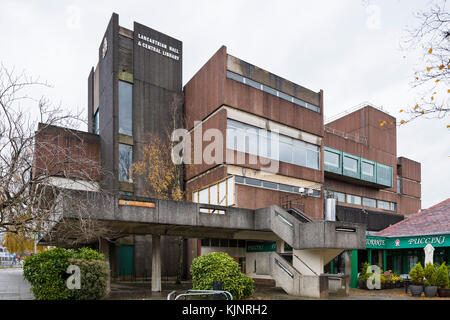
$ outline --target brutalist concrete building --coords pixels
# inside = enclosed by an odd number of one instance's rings
[[[366,232],[381,230],[420,209],[420,163],[397,156],[395,118],[368,103],[324,125],[324,91],[315,92],[228,54],[225,46],[221,47],[182,89],[182,42],[164,34],[135,22],[133,31],[119,26],[118,15],[113,14],[99,48],[99,62],[90,72],[88,82],[88,100],[89,132],[76,138],[89,140],[99,150],[88,154],[111,174],[99,177],[98,183],[113,193],[110,210],[98,214],[111,226],[126,230],[125,235],[102,247],[110,262],[112,278],[175,277],[180,250],[178,237],[183,237],[182,254],[185,278],[189,277],[189,267],[193,258],[212,251],[224,251],[240,263],[242,271],[256,279],[271,282],[292,294],[320,297],[340,288],[348,289],[350,274],[356,275],[359,264],[366,259]],[[143,147],[152,136],[164,133],[174,120],[177,127],[184,128],[189,138],[201,137],[200,152],[205,155],[209,148],[203,133],[210,129],[225,139],[213,154],[222,153],[223,157],[208,161],[194,162],[184,167],[185,201],[149,199],[145,185],[140,178],[130,176],[131,163],[141,160]],[[57,127],[49,136],[63,134]],[[183,115],[175,120],[173,114]]]

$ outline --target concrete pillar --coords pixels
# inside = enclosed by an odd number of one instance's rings
[[[348,295],[348,289],[351,285],[352,267],[352,257],[351,251],[348,250],[344,252],[344,258],[345,266],[344,273],[346,281],[346,287],[345,285],[346,291],[346,295]]]
[[[152,292],[160,292],[161,290],[161,262],[160,239],[161,239],[160,235],[152,235],[152,278],[151,282],[152,288]]]
[[[276,249],[277,253],[285,253],[284,246],[284,242],[283,240],[280,240],[276,241]]]

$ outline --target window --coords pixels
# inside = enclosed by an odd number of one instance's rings
[[[345,193],[335,192],[333,192],[334,198],[339,202],[343,202],[347,201],[345,199]]]
[[[378,200],[377,203],[378,201],[378,205],[377,207],[381,209],[388,210],[390,210],[390,203],[386,201]]]
[[[320,113],[320,107],[306,102],[297,98],[291,96],[287,94],[262,84],[248,78],[246,78],[240,75],[230,71],[227,71],[227,78],[229,78],[239,82],[250,86],[256,89],[261,90],[275,96],[277,96],[287,101],[292,102],[300,106],[311,110]]]
[[[93,129],[95,134],[99,134],[99,109],[97,109],[97,111],[94,116],[94,125]]]
[[[198,191],[193,192],[192,199],[193,202],[199,203],[216,205],[229,206],[234,205],[234,177],[230,177],[220,181],[202,189]],[[213,210],[204,208],[201,212],[214,213],[223,214],[226,213],[222,210]]]
[[[401,194],[401,187],[402,183],[401,178],[397,177],[397,193],[400,194]]]
[[[374,164],[369,163],[362,161],[361,164],[361,168],[362,174],[373,177],[375,172],[374,171],[375,167]]]
[[[227,148],[234,150],[272,159],[308,167],[318,170],[320,162],[320,149],[318,146],[296,139],[287,136],[275,134],[269,131],[239,122],[228,118],[227,123]],[[278,145],[278,154],[274,153]]]
[[[291,186],[286,185],[282,184],[279,184],[279,190],[283,191],[292,192],[293,192],[293,187]]]
[[[271,182],[263,181],[263,187],[273,189],[278,189],[278,185],[275,183]]]
[[[340,155],[336,153],[325,150],[324,151],[324,162],[325,164],[339,168],[340,164]]]
[[[359,205],[361,205],[361,197],[359,196],[347,194],[347,203]]]
[[[391,187],[392,185],[392,167],[378,163],[377,164],[377,183]]]
[[[261,186],[261,180],[254,179],[250,178],[246,178],[246,184],[254,186]]]
[[[391,202],[390,205],[390,210],[392,211],[396,211],[396,203]]]
[[[119,81],[118,89],[119,103],[118,102],[119,108],[119,133],[132,136],[132,127],[133,105],[133,85],[127,82]]]
[[[358,160],[345,156],[344,157],[343,165],[344,169],[349,170],[355,172],[359,171],[357,169]]]
[[[364,206],[376,208],[376,201],[375,199],[367,198],[363,198],[363,204]]]
[[[132,182],[132,180],[130,174],[130,170],[132,162],[132,146],[123,144],[119,144],[119,156],[118,175],[119,181],[126,182]]]

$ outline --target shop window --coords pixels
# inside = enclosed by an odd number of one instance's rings
[[[93,121],[94,123],[93,130],[95,134],[99,134],[99,109],[97,109],[97,111],[94,116],[94,121]]]

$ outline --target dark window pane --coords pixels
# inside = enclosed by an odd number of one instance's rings
[[[306,106],[305,102],[301,100],[294,97],[293,100],[294,98],[294,103],[303,107],[307,107]]]
[[[263,85],[263,91],[264,91],[270,94],[277,96],[277,90],[274,89],[267,86]]]
[[[219,247],[219,243],[220,243],[219,239],[210,239],[210,246],[215,247]]]
[[[220,247],[228,247],[228,239],[220,239]]]
[[[235,239],[230,239],[229,242],[229,247],[237,247],[238,241]]]
[[[237,81],[243,83],[243,77],[239,75],[229,71],[227,71],[227,77],[229,78]]]
[[[282,184],[279,184],[279,190],[284,191],[291,192],[293,191],[293,187],[291,186],[286,185]]]
[[[286,94],[282,92],[279,92],[279,97],[290,102],[292,102],[292,98],[291,96]]]
[[[263,181],[263,187],[274,189],[278,189],[278,184],[276,183],[271,182]]]
[[[245,247],[246,243],[246,241],[244,240],[238,240],[238,247]]]
[[[132,180],[129,174],[132,162],[132,146],[129,145],[119,144],[119,167],[118,169],[119,181],[128,182],[132,182]]]
[[[94,132],[95,134],[99,134],[99,109],[98,109],[94,116]]]
[[[132,117],[133,111],[132,113],[133,107],[133,85],[129,83],[123,81],[119,81],[119,94],[118,92],[119,98],[119,133],[132,136]]]
[[[201,239],[201,246],[209,246],[209,238],[204,238],[206,239]]]
[[[243,185],[244,181],[244,178],[240,176],[235,176],[235,182],[238,183],[242,183]]]
[[[261,186],[261,180],[254,179],[250,178],[246,178],[246,184],[254,186]]]
[[[245,83],[250,86],[255,88],[261,90],[261,84],[257,82],[247,78],[245,78]]]

